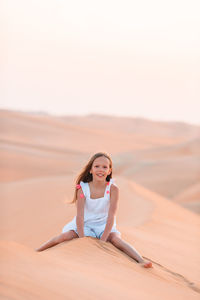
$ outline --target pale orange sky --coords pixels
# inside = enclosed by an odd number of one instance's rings
[[[37,111],[41,110],[54,114],[80,114],[97,113],[149,118],[160,120],[177,120],[193,123],[200,123],[199,113],[200,109],[200,38],[199,1],[147,1],[91,1],[37,0],[33,1],[17,0],[2,0],[0,12],[1,25],[0,33],[1,43],[1,67],[0,74],[1,78],[0,103],[1,108]]]

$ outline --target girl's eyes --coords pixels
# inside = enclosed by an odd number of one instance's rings
[[[109,168],[107,166],[103,166],[103,168]],[[97,168],[100,166],[98,165],[94,166]]]

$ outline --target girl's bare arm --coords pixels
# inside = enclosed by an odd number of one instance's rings
[[[79,237],[80,238],[84,237],[84,211],[85,197],[83,193],[82,189],[79,189],[77,193],[77,214],[76,219],[77,229]]]
[[[110,205],[108,214],[107,223],[103,234],[101,238],[101,240],[106,241],[109,235],[114,223],[114,218],[116,214],[118,205],[119,197],[119,190],[117,186],[113,185],[111,185],[110,192]]]

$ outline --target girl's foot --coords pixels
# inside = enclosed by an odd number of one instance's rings
[[[140,264],[140,265],[146,268],[150,268],[153,267],[151,262],[146,260],[143,261],[138,263]]]

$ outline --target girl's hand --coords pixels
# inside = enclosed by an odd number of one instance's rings
[[[107,238],[104,238],[103,236],[99,239],[106,242],[107,240]]]

